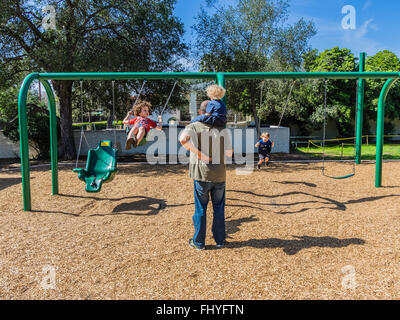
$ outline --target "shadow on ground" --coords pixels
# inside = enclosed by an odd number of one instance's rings
[[[263,205],[270,206],[278,208],[281,207],[285,207],[285,208],[302,204],[313,204],[318,203],[326,205],[318,208],[303,208],[297,211],[280,211],[276,213],[281,214],[291,214],[298,213],[312,209],[330,209],[342,211],[346,211],[346,205],[343,203],[331,198],[319,196],[314,194],[305,192],[297,191],[289,192],[276,195],[260,194],[250,191],[230,190],[226,190],[229,192],[241,194],[248,195],[263,199],[266,199],[266,201],[251,201],[242,199],[234,198],[227,198],[230,200],[240,201],[248,203],[255,205]],[[313,198],[310,200],[287,203],[283,202],[277,204],[275,199],[283,199],[286,197],[291,197],[296,195],[307,196]]]
[[[367,202],[377,201],[382,199],[400,197],[400,195],[396,194],[362,198],[358,199],[341,202],[331,198],[321,196],[306,192],[296,191],[284,193],[276,195],[258,194],[251,191],[227,190],[227,192],[237,193],[252,196],[263,199],[268,199],[265,201],[251,201],[244,199],[235,198],[229,197],[227,200],[244,202],[253,205],[261,205],[279,208],[279,207],[286,208],[293,206],[309,204],[322,204],[318,207],[303,208],[296,211],[291,211],[287,210],[275,212],[277,214],[292,214],[304,212],[310,210],[327,209],[341,211],[346,211],[348,205]],[[302,197],[306,196],[311,198],[310,200],[284,203],[286,202],[276,203],[276,199],[295,196],[296,195],[301,195]],[[230,205],[231,206],[241,207],[241,204]],[[266,210],[259,207],[253,207],[260,210]],[[243,205],[244,207],[248,207],[248,205]]]
[[[278,248],[282,248],[284,252],[288,255],[294,255],[304,249],[315,247],[328,248],[340,248],[347,247],[351,245],[361,245],[366,244],[364,240],[357,238],[340,239],[332,237],[321,237],[299,236],[293,236],[296,240],[290,240],[273,238],[263,239],[250,239],[246,241],[239,241],[229,242],[226,247],[229,248],[236,248],[251,247],[259,249],[266,249],[268,248],[273,249]]]
[[[132,200],[130,201],[122,202],[117,205],[112,209],[111,213],[102,213],[87,215],[88,216],[105,216],[122,214],[126,215],[143,216],[150,216],[158,214],[159,212],[168,207],[179,207],[191,205],[195,203],[168,205],[166,199],[160,199],[142,196],[135,196],[115,198],[102,198],[90,195],[86,196],[73,195],[65,194],[59,194],[60,197],[80,199],[90,199],[94,201],[103,201],[120,202],[126,200]],[[81,214],[87,210],[84,206],[79,213],[66,212],[56,211],[48,211],[36,210],[32,212],[57,213],[75,216],[81,216]]]
[[[0,178],[0,191],[2,191],[2,190],[17,184],[19,184],[23,181],[22,180],[21,178]]]
[[[236,233],[240,231],[240,226],[245,223],[247,223],[259,221],[259,219],[254,216],[256,215],[251,215],[251,216],[243,218],[232,220],[228,220],[229,218],[230,217],[226,218],[226,229],[227,237],[231,239],[230,235]]]
[[[302,185],[308,187],[313,187],[313,188],[317,187],[317,185],[313,183],[310,183],[302,181],[274,181],[272,182],[286,185]]]

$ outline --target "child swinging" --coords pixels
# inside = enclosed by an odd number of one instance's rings
[[[144,101],[138,101],[131,111],[128,112],[127,116],[123,119],[123,124],[128,125],[134,125],[131,129],[128,134],[126,144],[125,146],[126,150],[130,150],[133,146],[134,148],[138,146],[142,140],[142,139],[146,137],[148,133],[152,128],[156,128],[158,130],[162,130],[162,117],[158,115],[158,124],[154,121],[148,118],[151,113],[151,106],[150,102]],[[136,117],[132,119],[129,118],[133,115]]]

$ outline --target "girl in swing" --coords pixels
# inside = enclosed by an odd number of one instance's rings
[[[123,124],[128,125],[133,125],[132,129],[128,133],[126,144],[125,146],[126,150],[130,150],[133,145],[134,148],[139,145],[142,140],[152,128],[156,128],[158,130],[162,130],[162,117],[158,115],[158,124],[154,121],[148,118],[151,112],[151,104],[146,101],[138,101],[132,110],[128,112],[127,116],[123,119]],[[136,117],[132,119],[129,118],[133,115]]]

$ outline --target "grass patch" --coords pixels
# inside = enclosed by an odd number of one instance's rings
[[[325,147],[325,159],[332,160],[351,160],[355,158],[355,149],[353,144],[345,144],[342,149],[342,144],[336,145],[330,145]],[[400,144],[385,144],[383,148],[383,159],[387,160],[392,159],[400,159]],[[319,147],[310,147],[309,149],[306,147],[299,147],[296,151],[310,157],[310,159],[322,159],[323,155],[323,148]],[[376,144],[362,144],[362,160],[376,160]]]

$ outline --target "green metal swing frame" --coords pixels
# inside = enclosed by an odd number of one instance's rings
[[[27,113],[27,99],[29,87],[34,80],[38,80],[43,84],[48,98],[50,119],[50,132],[52,184],[52,195],[59,195],[58,165],[57,142],[57,123],[55,97],[49,80],[123,80],[146,79],[146,80],[189,79],[214,80],[218,84],[225,87],[225,80],[238,79],[247,80],[262,79],[274,79],[278,80],[289,79],[370,79],[387,79],[380,95],[378,109],[376,165],[375,186],[380,188],[382,181],[382,175],[384,112],[385,103],[389,90],[400,77],[400,73],[396,72],[316,72],[312,73],[302,72],[254,72],[232,73],[205,73],[199,72],[173,73],[126,73],[33,73],[28,75],[24,80],[19,92],[18,104],[20,139],[23,204],[24,211],[31,211],[31,195],[28,138]],[[357,133],[357,151],[356,162],[359,162],[361,158],[362,121],[363,101],[359,99],[357,110],[358,114]]]

